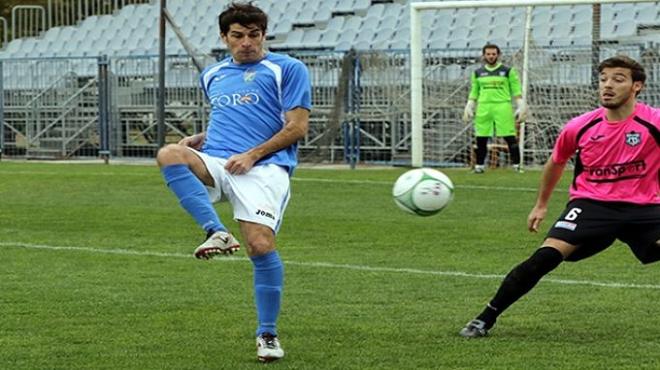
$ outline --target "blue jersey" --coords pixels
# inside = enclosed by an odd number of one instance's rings
[[[200,76],[200,85],[212,107],[205,142],[201,151],[215,157],[228,158],[235,154],[243,153],[265,142],[283,129],[285,121],[285,113],[296,108],[311,109],[311,86],[306,66],[300,61],[285,55],[268,52],[262,61],[249,64],[235,64],[230,57],[206,68]],[[263,157],[256,164],[272,163],[285,167],[291,173],[297,164],[297,143]]]

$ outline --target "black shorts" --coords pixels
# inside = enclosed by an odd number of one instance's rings
[[[547,237],[556,238],[578,247],[571,255],[566,258],[567,261],[577,261],[594,255],[606,249],[618,239],[627,244],[639,261],[645,264],[660,260],[660,247],[656,243],[660,238],[660,205],[638,205],[630,203],[616,202],[607,202],[584,199],[576,199],[569,202],[566,208],[548,232]]]

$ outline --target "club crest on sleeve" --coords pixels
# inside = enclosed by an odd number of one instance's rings
[[[641,133],[633,131],[626,133],[626,144],[633,147],[641,143]]]

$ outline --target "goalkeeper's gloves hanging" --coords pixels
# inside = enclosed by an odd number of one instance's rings
[[[469,99],[468,99],[467,103],[464,109],[463,120],[466,123],[470,122],[474,116],[475,102],[475,100]]]
[[[517,100],[516,98],[516,104],[517,108],[515,112],[515,118],[516,122],[522,122],[526,121],[527,117],[527,107],[523,99],[522,98],[518,98]]]

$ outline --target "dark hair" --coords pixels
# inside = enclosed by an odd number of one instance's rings
[[[500,49],[496,44],[488,43],[482,48],[482,55],[484,55],[487,48],[488,49],[496,49],[499,56],[501,54],[501,50]]]
[[[623,55],[618,55],[604,60],[599,64],[598,69],[599,74],[606,68],[617,68],[617,67],[629,69],[631,71],[631,75],[633,82],[639,81],[644,83],[646,79],[646,74],[643,66],[635,60],[627,56]]]
[[[231,24],[237,23],[245,27],[252,25],[256,25],[265,34],[268,24],[268,16],[259,8],[250,2],[243,3],[233,2],[228,5],[218,17],[218,21],[221,34],[226,35],[229,31]]]

